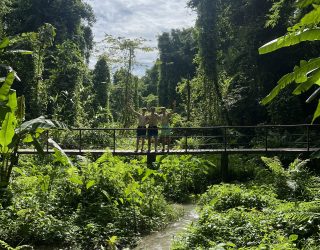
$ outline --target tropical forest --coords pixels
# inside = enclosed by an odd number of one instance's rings
[[[320,250],[320,0],[77,0],[0,0],[0,250],[118,250],[122,249],[173,250],[270,250]]]

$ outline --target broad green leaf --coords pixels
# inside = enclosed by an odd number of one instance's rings
[[[306,82],[302,83],[301,82],[293,92],[294,95],[298,95],[309,90],[314,84],[320,85],[320,68],[313,73],[313,74]]]
[[[118,240],[118,237],[116,236],[112,236],[111,239],[110,237],[108,241],[107,239],[108,244],[113,248],[111,249],[115,249],[112,247],[115,246]]]
[[[39,128],[35,130],[37,131],[36,132],[31,134],[28,134],[24,137],[23,142],[28,143],[30,143],[34,141],[34,139],[35,139],[39,138],[41,134],[46,130]]]
[[[262,106],[263,105],[265,105],[272,101],[280,92],[283,89],[288,85],[293,82],[295,78],[294,77],[294,73],[290,73],[284,76],[278,81],[278,85],[261,101]]]
[[[291,93],[295,95],[300,95],[300,94],[309,90],[314,84],[315,83],[310,80],[309,80],[305,82],[298,85],[298,87]]]
[[[69,181],[75,184],[82,185],[83,185],[83,181],[77,176],[73,176],[75,177],[71,177],[70,176]]]
[[[7,37],[5,37],[0,43],[0,49],[3,49],[7,47],[10,43],[10,39]]]
[[[7,53],[19,54],[24,55],[29,55],[33,54],[33,52],[28,50],[9,50],[11,51],[7,51]]]
[[[42,116],[40,117],[23,123],[18,130],[18,133],[21,134],[33,132],[40,128],[44,130],[55,129],[68,129],[68,128],[65,124],[60,122],[47,119],[44,119],[46,118]]]
[[[0,134],[0,144],[2,147],[2,152],[6,153],[8,150],[8,145],[11,143],[15,133],[16,119],[13,113],[9,112],[6,115],[1,127]]]
[[[297,7],[302,8],[304,8],[312,4],[320,4],[320,0],[298,0],[296,3]]]
[[[12,170],[17,173],[18,173],[23,176],[25,176],[25,174],[22,169],[17,167],[13,167],[13,169]]]
[[[15,113],[17,109],[17,100],[16,91],[14,90],[10,90],[9,93],[8,97],[8,101],[6,105],[10,109],[12,113]]]
[[[1,87],[0,90],[0,102],[4,102],[8,100],[8,96],[10,91],[10,89],[14,81],[15,77],[15,72],[11,71],[13,72],[8,73],[7,77],[6,77],[5,81]]]
[[[53,139],[49,138],[48,141],[49,144],[54,147],[54,152],[55,152],[53,156],[54,156],[54,162],[59,162],[64,166],[71,166],[70,170],[71,169],[75,170],[72,161],[70,159],[63,150]],[[68,172],[71,176],[73,174],[69,172]]]
[[[153,174],[154,174],[155,171],[150,169],[148,169],[147,168],[146,173],[142,179],[142,183],[143,182],[147,179],[148,179],[149,176]]]
[[[301,26],[314,25],[318,24],[320,21],[320,6],[315,6],[315,9],[305,15],[298,24],[299,25]]]
[[[313,41],[320,40],[320,29],[306,29],[304,30],[300,30],[296,32],[289,33],[266,44],[259,48],[259,54],[264,54],[272,52],[281,48],[287,47],[298,44],[298,43],[306,41]]]
[[[301,79],[305,79],[308,80],[308,75],[316,70],[320,67],[320,58],[315,58],[307,62],[303,61],[301,61],[300,67],[298,66],[295,67],[294,72],[285,75],[278,81],[278,85],[260,102],[264,105],[265,105],[273,100],[280,92],[283,89],[290,84],[295,81],[302,82]]]
[[[314,116],[312,122],[313,123],[319,116],[320,118],[320,100],[319,100],[317,108],[314,114]]]
[[[90,189],[94,184],[95,186],[95,181],[94,180],[90,180],[86,185],[86,189]]]
[[[31,143],[33,140],[32,136],[30,135],[32,134],[27,134],[23,140],[24,143]]]
[[[298,238],[298,235],[294,234],[293,234],[289,236],[289,240],[293,242],[294,240],[295,242]]]

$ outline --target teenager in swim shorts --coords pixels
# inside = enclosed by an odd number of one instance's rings
[[[170,137],[171,131],[169,125],[169,121],[172,114],[167,112],[165,107],[161,107],[160,121],[161,127],[160,135],[162,143],[162,152],[166,151],[165,150],[165,145],[168,145],[167,149],[169,152],[169,147]]]
[[[148,122],[148,118],[146,114],[147,109],[146,108],[142,108],[142,113],[140,113],[132,109],[133,112],[137,115],[138,119],[138,126],[136,132],[137,137],[136,144],[136,148],[135,152],[138,152],[139,144],[140,139],[141,141],[141,152],[143,152],[143,151],[147,130],[146,126]]]
[[[154,143],[155,151],[157,151],[158,137],[158,123],[160,116],[156,113],[155,112],[155,107],[150,108],[151,114],[147,116],[148,120],[148,125],[149,123],[148,130],[148,151],[150,152],[151,146],[151,142],[152,136],[154,139]]]

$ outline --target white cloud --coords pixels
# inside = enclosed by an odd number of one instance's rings
[[[186,7],[187,3],[187,0],[86,0],[93,7],[97,20],[93,28],[94,36],[95,34],[95,41],[101,41],[106,33],[115,36],[122,36],[130,38],[142,37],[151,41],[147,44],[155,48],[157,44],[157,36],[165,31],[169,31],[172,29],[192,27],[195,21],[195,13]],[[137,60],[150,67],[157,57],[157,51],[149,53],[137,53]],[[138,67],[135,72],[140,75],[144,73],[143,68]]]

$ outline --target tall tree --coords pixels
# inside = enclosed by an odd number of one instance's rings
[[[158,63],[159,65],[159,86],[158,90],[159,96],[159,104],[163,106],[171,106],[176,99],[178,101],[179,96],[176,91],[177,85],[184,78],[191,78],[195,75],[196,69],[193,60],[197,52],[197,42],[194,30],[192,27],[191,29],[173,30],[169,33],[165,32],[158,37],[158,45],[160,56]]]
[[[124,126],[129,127],[133,120],[132,112],[130,112],[130,108],[136,106],[137,102],[138,101],[134,99],[139,97],[137,93],[139,84],[136,84],[135,80],[132,73],[134,67],[136,63],[136,51],[140,50],[146,52],[152,51],[153,49],[143,44],[147,41],[142,38],[128,39],[130,38],[118,37],[116,38],[110,35],[107,35],[103,42],[105,42],[108,50],[108,55],[112,62],[113,62],[121,66],[121,70],[118,72],[122,74],[124,69],[126,71],[125,76],[125,81],[122,77],[120,82],[124,83],[123,90],[124,98],[124,102],[122,108],[122,117],[121,119]],[[115,75],[115,79],[117,78]]]
[[[107,122],[113,121],[112,120],[112,116],[110,110],[110,100],[111,86],[110,71],[108,63],[109,62],[108,57],[105,53],[99,57],[99,58],[97,62],[93,71],[93,85],[96,97],[95,105],[97,110],[100,106],[101,107],[101,111],[105,114],[101,114],[107,119],[103,119]]]
[[[198,16],[196,24],[198,34],[199,50],[199,64],[200,70],[203,74],[203,83],[205,106],[209,112],[206,112],[205,123],[210,124],[214,122],[225,122],[230,123],[228,113],[225,102],[222,96],[221,86],[219,82],[217,61],[218,39],[218,26],[217,28],[218,21],[217,16],[218,0],[193,0],[189,2],[189,6],[190,6],[196,9]],[[214,105],[218,113],[219,114],[214,114]]]
[[[95,20],[92,9],[85,1],[81,0],[10,0],[10,11],[4,16],[5,30],[8,35],[12,35],[26,32],[39,30],[38,39],[32,39],[28,48],[35,50],[34,62],[31,61],[23,63],[24,69],[21,74],[22,83],[17,87],[17,91],[30,96],[26,103],[28,112],[27,117],[33,117],[41,113],[45,113],[46,101],[46,96],[50,96],[54,99],[57,95],[62,96],[60,92],[67,93],[70,100],[77,100],[81,96],[72,96],[76,93],[82,93],[80,86],[87,87],[83,75],[83,71],[88,71],[87,66],[83,62],[89,59],[90,52],[93,46],[93,39],[91,27]],[[55,27],[56,36],[52,47],[49,48],[47,39],[51,40],[47,29],[41,31],[41,27],[47,23]],[[37,103],[41,101],[43,106],[40,110],[32,103]],[[67,55],[61,53],[67,46],[71,51],[64,51]],[[61,68],[61,64],[66,67],[59,72],[56,68]],[[65,75],[71,75],[78,76],[74,79]],[[58,79],[64,75],[62,84]],[[73,105],[80,111],[80,105]],[[51,111],[53,105],[51,99],[50,107]],[[61,113],[69,110],[61,109]],[[73,57],[77,59],[73,60],[68,59]],[[73,67],[78,64],[82,66]],[[65,85],[62,89],[60,85]]]
[[[67,39],[65,42],[57,46],[57,49],[54,55],[54,64],[60,66],[50,70],[50,90],[53,115],[58,117],[71,125],[82,125],[87,123],[87,121],[83,106],[84,100],[81,98],[84,90],[84,79],[87,72],[81,51],[78,45]]]
[[[108,58],[106,54],[102,54],[99,58],[97,62],[93,71],[93,83],[96,94],[97,104],[105,108],[107,106],[108,98],[108,93],[110,90],[110,72],[108,64]]]
[[[6,16],[7,30],[9,34],[18,34],[26,32],[31,32],[36,30],[46,23],[49,23],[55,27],[57,31],[56,44],[61,43],[67,39],[69,39],[78,44],[84,54],[87,49],[92,48],[92,34],[90,30],[88,30],[95,20],[91,6],[82,0],[67,0],[69,1],[61,0],[11,0],[11,11]]]

